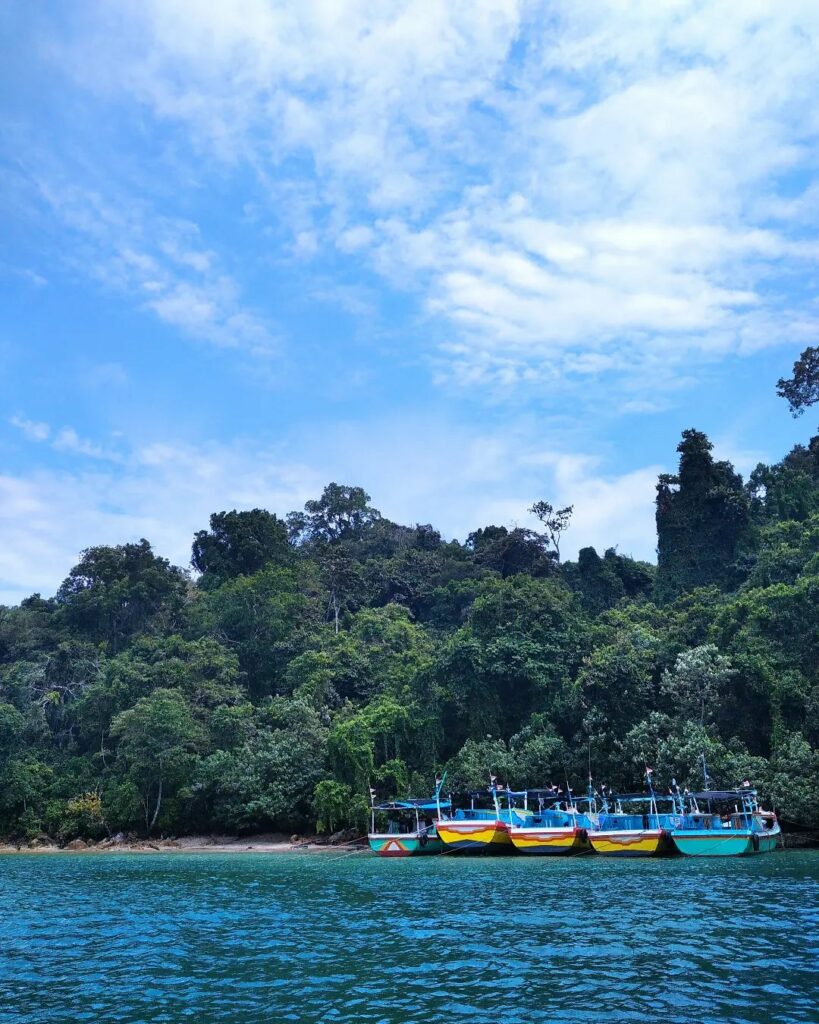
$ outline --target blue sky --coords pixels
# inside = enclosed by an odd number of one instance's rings
[[[282,514],[300,506],[332,479],[365,486],[382,512],[402,522],[430,521],[457,538],[486,523],[526,524],[528,506],[539,497],[576,505],[566,552],[589,543],[652,559],[655,545],[652,502],[657,472],[673,470],[680,430],[696,425],[744,472],[807,439],[814,424],[791,420],[773,385],[817,334],[819,9],[815,3],[535,2],[484,0],[479,4],[321,0],[205,4],[184,0],[36,5],[12,0],[0,12],[4,57],[0,66],[0,602],[53,591],[86,545],[149,537],[159,552],[184,565],[193,534],[214,510],[261,505]]]

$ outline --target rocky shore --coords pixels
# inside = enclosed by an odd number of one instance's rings
[[[63,843],[44,835],[26,842],[0,842],[0,854],[123,853],[279,853],[301,852],[305,853],[350,852],[367,850],[366,838],[349,831],[329,836],[288,836],[276,832],[243,837],[232,835],[196,835],[147,839],[121,833],[98,841],[79,838]]]

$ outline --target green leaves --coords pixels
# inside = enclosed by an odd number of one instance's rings
[[[119,714],[113,721],[111,731],[114,738],[118,740],[117,755],[124,762],[127,775],[140,793],[145,814],[146,831],[150,834],[159,816],[163,795],[168,796],[190,777],[197,753],[206,747],[207,734],[195,719],[184,697],[177,690],[157,689],[148,696],[141,698],[132,708]]]
[[[819,348],[813,347],[807,347],[802,353],[799,358],[795,361],[791,378],[780,378],[777,384],[777,394],[787,400],[792,414],[795,418],[801,415],[805,409],[819,401]]]
[[[74,567],[58,591],[56,599],[63,619],[70,628],[107,643],[114,650],[122,649],[127,638],[141,631],[150,631],[174,625],[180,612],[187,583],[185,572],[154,554],[148,541],[144,539],[137,544],[93,547],[84,551],[80,563]]]
[[[251,575],[272,564],[283,566],[293,561],[293,554],[288,542],[288,529],[286,524],[275,515],[261,509],[241,512],[235,511],[215,513],[210,516],[210,530],[196,532],[192,548],[192,565],[201,574],[200,585],[205,589],[210,590],[235,577]]]
[[[698,722],[701,726],[714,720],[729,682],[737,674],[731,665],[730,659],[720,654],[715,645],[709,644],[679,653],[672,671],[663,672],[661,689],[678,719]]]
[[[665,474],[660,477],[657,488],[656,517],[658,540],[658,562],[657,593],[661,600],[669,600],[688,590],[713,584],[726,588],[734,586],[742,579],[736,563],[745,550],[753,545],[750,502],[740,477],[728,462],[715,462],[711,454],[713,446],[705,434],[690,428],[684,431],[677,450],[680,454],[679,471],[676,476]]]
[[[326,779],[321,781],[316,785],[314,793],[314,801],[316,812],[316,828],[319,833],[333,833],[349,822],[350,808],[353,796],[352,787],[331,779]]]
[[[15,609],[0,609],[0,834],[93,834],[102,828],[183,831],[336,828],[365,822],[369,786],[385,797],[431,791],[433,773],[448,764],[452,788],[483,788],[491,771],[515,787],[582,782],[591,766],[597,780],[632,789],[648,761],[663,784],[672,776],[696,783],[698,758],[705,752],[713,777],[728,786],[750,776],[797,819],[816,815],[816,747],[819,742],[819,438],[795,448],[777,465],[757,467],[746,487],[728,463],[714,460],[709,439],[693,429],[682,435],[679,474],[660,478],[657,499],[659,569],[607,550],[582,549],[576,562],[558,563],[556,548],[571,511],[537,503],[548,536],[517,528],[486,525],[464,543],[447,542],[429,525],[402,526],[381,517],[362,488],[333,485],[285,522],[265,510],[219,512],[193,540],[197,582],[153,553],[148,542],[88,549],[53,600],[34,596]]]
[[[312,823],[314,812],[312,799],[315,786],[326,774],[327,746],[327,730],[314,709],[301,701],[277,698],[262,709],[250,734],[244,742],[230,750],[219,750],[203,761],[197,772],[197,782],[207,803],[210,820],[226,830],[245,830],[272,828],[282,830],[302,829]]]

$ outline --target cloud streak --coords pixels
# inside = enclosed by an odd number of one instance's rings
[[[98,283],[127,297],[131,302],[189,338],[264,358],[280,353],[279,336],[266,317],[245,305],[238,282],[226,271],[218,254],[204,244],[199,226],[189,219],[161,214],[149,202],[111,184],[90,186],[65,179],[50,161],[43,161],[20,188],[38,209],[38,221],[52,231],[54,220],[61,227],[60,257],[76,274],[87,275]],[[72,244],[66,245],[66,231]]]
[[[658,466],[646,466],[625,474],[610,473],[600,460],[582,453],[560,452],[527,443],[525,426],[480,432],[455,422],[392,418],[369,424],[367,449],[362,454],[359,424],[338,425],[330,450],[324,437],[307,433],[276,445],[245,441],[193,445],[177,442],[123,445],[114,458],[104,458],[105,444],[78,439],[71,429],[49,430],[45,439],[26,434],[32,444],[54,439],[56,451],[85,458],[66,467],[0,476],[0,526],[7,541],[0,552],[0,602],[16,603],[33,590],[53,594],[84,547],[101,543],[121,543],[147,537],[159,552],[179,564],[188,564],[193,533],[206,526],[210,513],[224,509],[265,507],[282,515],[318,495],[329,480],[363,484],[384,514],[400,522],[430,521],[448,536],[463,539],[471,531],[489,523],[537,526],[526,511],[536,498],[547,495],[559,504],[575,503],[575,521],[563,547],[570,558],[582,546],[593,543],[601,550],[612,544],[641,558],[654,556],[653,498]]]
[[[189,143],[229,165],[249,165],[277,208],[278,222],[293,226],[292,252],[309,261],[331,247],[344,258],[376,269],[392,286],[417,294],[439,342],[436,379],[500,391],[543,379],[603,375],[629,368],[652,380],[657,361],[683,363],[748,352],[817,330],[816,312],[807,295],[818,249],[805,240],[805,208],[819,127],[813,99],[819,86],[819,16],[813,3],[751,3],[725,17],[722,4],[523,3],[495,0],[474,6],[310,1],[298,5],[252,0],[231,7],[159,0],[100,12],[62,59],[88,87],[121,101],[124,97],[188,134]],[[136,259],[119,254],[121,271],[148,295],[144,304],[168,323],[218,342],[235,337],[264,350],[263,327],[238,310],[230,282],[201,266],[207,282],[164,281]]]

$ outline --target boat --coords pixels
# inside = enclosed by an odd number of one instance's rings
[[[760,810],[757,791],[747,784],[741,788],[733,790],[706,790],[696,793],[685,793],[683,798],[687,807],[680,823],[671,833],[672,841],[679,852],[688,856],[736,856],[772,852],[779,844],[781,829],[774,813]]]
[[[667,855],[677,852],[670,836],[672,829],[681,822],[676,795],[658,796],[654,791],[651,778],[651,769],[647,769],[646,776],[649,792],[603,796],[603,806],[596,827],[589,830],[588,837],[593,850],[598,854],[626,857],[642,857]],[[660,813],[659,802],[671,804],[669,811]],[[614,803],[613,811],[609,809],[609,798]]]
[[[580,800],[575,800],[569,787],[565,794],[552,788],[545,790],[528,790],[528,802],[537,801],[537,808],[526,821],[510,826],[509,833],[513,845],[519,852],[529,855],[567,855],[590,852],[591,848],[588,833],[596,821],[596,799],[592,792]],[[585,805],[584,811],[578,805]]]
[[[470,807],[458,808],[450,817],[439,816],[435,823],[437,834],[449,850],[472,853],[494,854],[513,853],[514,849],[510,834],[510,827],[524,823],[532,818],[532,812],[526,806],[527,791],[514,792],[505,787],[495,785],[494,778],[486,791],[469,793]]]
[[[433,815],[440,815],[451,806],[449,802],[434,798],[409,798],[379,804],[371,803],[371,830],[368,834],[369,848],[380,857],[402,857],[443,853],[445,847],[437,832]],[[378,831],[376,815],[386,819],[386,829]]]

